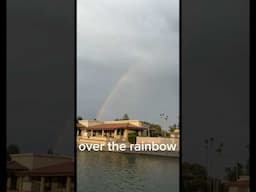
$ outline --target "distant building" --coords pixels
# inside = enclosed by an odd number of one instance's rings
[[[44,192],[49,191],[53,192],[57,191],[74,192],[74,162],[71,157],[62,156],[58,155],[42,154],[36,154],[30,153],[28,154],[15,154],[11,155],[11,160],[7,164],[7,171],[8,175],[7,182],[7,192]]]
[[[179,138],[180,136],[180,130],[178,129],[173,130],[175,131],[169,131],[170,137],[173,138]]]
[[[248,192],[250,191],[249,186],[250,182],[249,181],[249,176],[240,176],[238,180],[236,181],[232,181],[226,182],[224,183],[226,191],[229,192]]]
[[[147,136],[149,133],[149,124],[146,123],[142,121],[136,120],[128,120],[108,121],[86,120],[80,120],[77,124],[77,131],[78,141],[82,140],[87,142],[104,143],[110,140],[112,140],[116,142],[128,142],[129,133],[130,134],[132,134],[136,136]]]

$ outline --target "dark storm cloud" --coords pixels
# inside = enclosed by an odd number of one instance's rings
[[[45,153],[50,147],[54,152],[72,154],[74,141],[73,137],[74,101],[74,87],[75,79],[74,75],[74,36],[74,2],[62,0],[50,1],[35,1],[29,0],[25,2],[14,0],[7,1],[7,144],[18,144],[22,152],[41,152]]]

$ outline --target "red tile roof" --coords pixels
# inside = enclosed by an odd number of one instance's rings
[[[111,124],[102,124],[88,127],[87,129],[100,130],[104,129],[105,130],[109,130],[122,129],[129,128],[127,129],[139,130],[143,130],[147,128],[137,126],[130,123],[113,123]]]
[[[23,170],[27,170],[28,169],[24,166],[23,166],[15,161],[10,161],[8,162],[7,163],[7,168],[8,172],[17,171]]]
[[[48,166],[39,168],[26,171],[19,172],[18,174],[23,175],[38,176],[74,176],[74,171],[75,167],[74,166],[74,162],[72,161],[66,161],[66,162],[58,164]]]
[[[239,181],[230,182],[224,183],[228,186],[232,186],[241,187],[249,187],[249,180],[243,180]]]

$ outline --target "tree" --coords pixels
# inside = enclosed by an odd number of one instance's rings
[[[20,149],[19,149],[18,145],[14,144],[10,144],[7,148],[7,161],[11,161],[11,155],[9,154],[16,154],[20,153]]]
[[[205,191],[205,190],[207,183],[206,184],[207,173],[206,169],[204,166],[197,164],[191,164],[187,162],[183,162],[185,163],[182,163],[182,181],[183,179],[182,186],[182,191],[188,192],[191,191]]]
[[[153,123],[149,125],[149,129],[151,130],[152,134],[152,136],[161,136],[162,133],[161,126],[157,124],[153,124]]]
[[[53,154],[53,151],[50,147],[47,152],[49,154]]]
[[[245,166],[245,170],[247,175],[251,174],[250,173],[250,166],[249,159],[248,159]]]
[[[224,145],[222,141],[216,149],[216,153],[219,155],[217,156],[221,156],[221,154],[223,150]]]
[[[122,118],[122,120],[129,120],[129,117],[127,113],[125,113]]]
[[[175,124],[171,125],[170,124],[169,128],[171,132],[175,131],[177,129],[177,125]]]
[[[11,157],[9,153],[7,151],[7,161],[11,161]]]
[[[10,144],[7,149],[8,154],[16,154],[20,153],[20,150],[18,145],[14,144]]]
[[[248,158],[245,165],[245,174],[249,175],[250,173],[250,162]],[[249,150],[249,146],[250,147],[248,143],[245,147],[248,151]]]
[[[228,179],[230,181],[236,181],[239,176],[243,174],[243,166],[242,164],[238,162],[235,166],[226,168],[225,170],[226,174],[226,179]]]
[[[117,118],[113,120],[115,121],[128,120],[129,120],[129,117],[127,113],[125,113],[122,118]]]

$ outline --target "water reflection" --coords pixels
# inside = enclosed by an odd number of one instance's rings
[[[143,155],[128,154],[108,152],[78,152],[77,163],[77,191],[80,192],[147,192],[177,192],[179,183],[179,164],[178,159]]]

